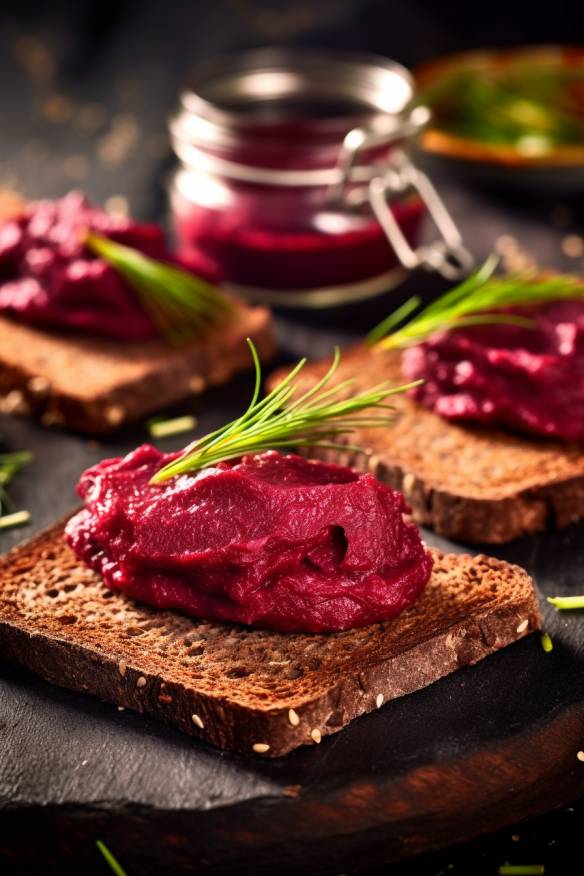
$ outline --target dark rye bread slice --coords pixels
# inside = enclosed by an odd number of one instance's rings
[[[443,536],[468,543],[503,543],[524,534],[543,530],[550,522],[562,527],[584,516],[584,447],[477,426],[460,426],[447,421],[402,395],[397,395],[391,399],[396,408],[396,423],[388,428],[361,430],[350,435],[350,443],[365,449],[365,453],[310,450],[310,455],[369,471],[381,480],[403,491],[417,523],[428,526]],[[371,353],[363,344],[345,352],[334,380],[339,382],[349,377],[356,377],[355,387],[366,388],[387,379],[396,385],[405,382],[400,370],[400,352]],[[329,362],[308,363],[303,372],[303,384],[306,388],[324,374]],[[271,387],[282,377],[284,372],[275,372],[268,381]]]
[[[269,310],[237,303],[233,318],[207,337],[180,347],[172,347],[161,341],[133,344],[78,335],[47,332],[0,317],[0,410],[7,413],[33,414],[47,425],[61,425],[90,434],[103,434],[125,423],[134,421],[214,385],[225,382],[236,372],[248,369],[251,363],[246,337],[251,337],[264,361],[273,354],[275,347]]]
[[[108,591],[95,574],[80,564],[65,543],[62,522],[6,555],[0,562],[0,658],[27,667],[57,685],[90,692],[114,704],[151,714],[191,735],[222,748],[273,757],[283,755],[302,745],[318,743],[324,736],[338,731],[356,717],[379,707],[384,702],[426,686],[462,666],[474,663],[541,626],[538,602],[531,579],[521,568],[483,556],[445,555],[435,551],[435,567],[430,583],[417,603],[393,621],[331,635],[283,634],[189,618],[170,611],[158,611]]]

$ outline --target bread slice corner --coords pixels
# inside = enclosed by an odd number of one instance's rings
[[[326,736],[337,732],[355,718],[397,697],[411,693],[462,667],[479,661],[540,627],[539,603],[531,579],[523,569],[482,555],[475,557],[434,552],[435,566],[430,582],[417,602],[393,621],[328,635],[285,634],[190,618],[171,611],[159,611],[107,590],[99,578],[76,559],[65,541],[62,521],[0,559],[0,658],[26,667],[54,684],[93,694],[112,704],[145,713],[219,748],[268,757],[282,756],[300,746],[317,744]]]

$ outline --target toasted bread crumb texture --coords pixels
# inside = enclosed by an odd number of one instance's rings
[[[504,431],[450,423],[404,396],[396,395],[391,399],[396,409],[396,422],[391,428],[362,430],[347,437],[351,444],[361,446],[366,453],[319,451],[310,454],[371,472],[395,488],[403,490],[417,522],[431,527],[445,536],[473,543],[502,543],[525,533],[541,530],[551,521],[563,526],[584,516],[584,449],[579,445],[517,435]],[[334,380],[340,382],[350,377],[356,377],[355,387],[363,388],[388,379],[397,385],[404,382],[400,369],[399,351],[374,353],[360,344],[346,353]],[[305,389],[325,372],[328,363],[311,363],[303,372]],[[270,377],[271,387],[283,374],[279,372]]]
[[[233,625],[194,620],[172,612],[157,611],[107,590],[96,575],[79,564],[65,542],[62,523],[8,554],[0,563],[0,657],[32,669],[54,683],[95,694],[114,704],[152,714],[186,732],[221,747],[252,753],[256,744],[268,745],[263,756],[279,756],[303,744],[315,744],[321,737],[336,732],[356,716],[377,708],[381,703],[424,686],[463,665],[470,664],[540,627],[539,608],[531,580],[523,570],[491,558],[436,554],[432,580],[417,603],[393,621],[331,635],[280,634]]]
[[[171,347],[160,341],[125,345],[118,341],[104,339],[94,340],[72,334],[59,334],[40,330],[0,316],[0,412],[37,415],[45,425],[63,425],[89,433],[104,433],[203,390],[207,387],[225,382],[235,373],[250,367],[251,361],[246,336],[253,338],[261,358],[267,359],[275,352],[269,311],[237,303],[233,319],[204,339],[198,339],[180,347]]]

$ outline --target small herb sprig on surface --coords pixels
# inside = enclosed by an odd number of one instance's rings
[[[490,256],[483,265],[457,286],[414,314],[421,306],[421,299],[416,296],[412,297],[371,331],[367,337],[367,343],[377,349],[395,349],[404,348],[424,341],[437,332],[478,325],[499,324],[517,325],[527,327],[533,326],[533,321],[525,316],[497,311],[510,307],[519,306],[528,307],[556,300],[584,297],[584,284],[580,278],[569,275],[558,275],[540,280],[530,274],[510,274],[493,276],[498,260],[495,256]]]
[[[259,401],[262,378],[259,358],[253,342],[247,338],[255,368],[255,387],[250,404],[242,416],[191,444],[181,456],[164,467],[153,478],[151,483],[161,483],[176,475],[199,470],[250,453],[256,453],[271,449],[304,446],[328,448],[339,448],[335,440],[361,427],[378,427],[391,424],[393,407],[385,402],[392,394],[404,392],[422,381],[396,387],[384,382],[368,390],[346,397],[347,390],[354,384],[354,377],[332,386],[327,386],[340,365],[340,352],[336,348],[331,366],[322,379],[310,389],[294,398],[298,390],[295,380],[307,361],[303,358],[268,395]],[[343,444],[343,448],[361,452],[361,448]]]
[[[197,422],[196,418],[191,415],[185,415],[170,419],[158,418],[153,418],[146,423],[147,428],[150,436],[157,439],[171,437],[196,428]]]
[[[28,511],[15,511],[14,505],[7,491],[7,486],[13,477],[26,465],[31,461],[33,455],[26,451],[0,454],[0,529],[6,529],[24,525],[30,521],[30,515]],[[10,513],[4,514],[5,508]]]
[[[203,335],[227,315],[232,306],[228,298],[216,287],[199,277],[178,267],[156,260],[134,249],[90,232],[84,239],[85,245],[114,269],[138,295],[143,307],[164,337],[171,343],[180,343],[198,335]]]
[[[574,596],[569,596],[547,597],[547,602],[553,605],[558,610],[567,610],[584,609],[584,595],[572,595]]]
[[[103,841],[97,839],[96,843],[97,847],[115,876],[127,876],[126,872],[124,869]]]

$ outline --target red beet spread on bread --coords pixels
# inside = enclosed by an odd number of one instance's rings
[[[83,243],[84,234],[91,231],[137,250],[155,259],[186,268],[206,279],[217,280],[214,265],[202,257],[192,257],[188,263],[180,262],[167,247],[163,231],[155,224],[138,224],[128,218],[112,215],[90,204],[80,192],[72,192],[59,200],[44,200],[28,204],[19,215],[0,225],[0,313],[43,328],[70,329],[132,342],[149,340],[160,335],[157,327],[143,308],[136,294],[106,262],[88,250]]]
[[[568,441],[584,441],[584,299],[550,303],[527,315],[534,320],[533,328],[505,325],[481,326],[436,334],[426,342],[405,350],[401,368],[408,379],[424,378],[424,383],[413,391],[414,399],[449,420],[477,422],[492,425],[500,425]]]
[[[431,575],[432,561],[414,525],[403,518],[409,510],[402,495],[367,474],[359,474],[347,468],[270,451],[174,478],[157,486],[149,484],[152,475],[177,455],[167,455],[145,444],[124,458],[106,460],[83,473],[78,488],[86,507],[67,524],[67,538],[77,556],[102,576],[106,586],[161,608],[175,608],[197,617],[240,622],[279,631],[325,632],[362,626],[394,617],[415,601]]]

